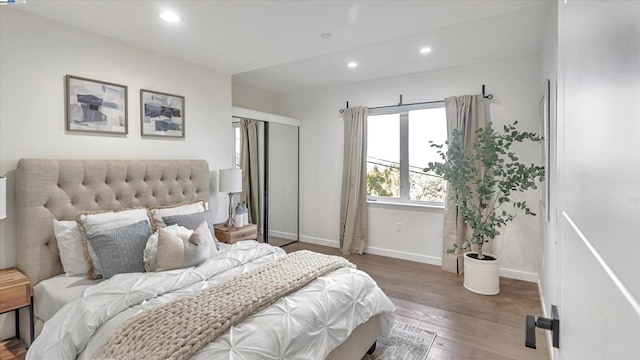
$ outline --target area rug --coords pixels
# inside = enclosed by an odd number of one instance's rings
[[[417,326],[407,324],[396,320],[389,335],[385,337],[381,336],[377,339],[377,343],[376,350],[370,355],[366,355],[361,360],[426,360],[437,333],[425,330]]]

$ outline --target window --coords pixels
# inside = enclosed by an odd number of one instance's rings
[[[442,160],[436,150],[430,146],[430,141],[442,145],[447,139],[446,118],[443,101],[435,103],[397,106],[369,110],[367,124],[367,189],[370,200],[381,200],[405,203],[422,203],[443,204],[445,196],[445,183],[442,178],[430,173],[424,173],[423,169],[429,162]]]
[[[241,143],[240,122],[233,122],[232,125],[232,169],[240,169],[241,167],[240,161],[241,149]]]

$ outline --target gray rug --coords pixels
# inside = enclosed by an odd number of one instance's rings
[[[436,337],[436,333],[425,330],[417,326],[407,324],[396,320],[389,335],[386,337],[380,336],[377,340],[376,350],[370,355],[365,355],[362,360],[425,360]]]

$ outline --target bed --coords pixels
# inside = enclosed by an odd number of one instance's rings
[[[230,245],[220,244],[217,254],[199,265],[162,272],[142,272],[118,274],[109,279],[87,279],[83,276],[65,276],[56,239],[53,233],[52,221],[74,220],[81,211],[119,211],[125,209],[159,207],[198,201],[208,201],[210,185],[208,163],[203,160],[59,160],[21,159],[16,172],[17,246],[17,267],[30,279],[33,289],[37,336],[27,355],[27,359],[92,359],[131,318],[150,316],[159,308],[215,291],[230,281],[287,258],[282,249],[253,241],[245,241]],[[393,305],[368,275],[348,265],[320,276],[295,292],[286,295],[231,327],[192,355],[194,359],[360,359],[380,335],[389,331],[393,322]]]

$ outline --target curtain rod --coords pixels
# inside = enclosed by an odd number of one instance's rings
[[[374,107],[370,107],[367,109],[379,109],[390,108],[400,106],[406,106],[417,105],[430,104],[443,102],[445,100],[431,101],[424,102],[408,103],[403,103],[403,96],[402,94],[398,97],[400,98],[400,102],[398,104],[394,105],[390,105]],[[349,103],[347,101],[346,103],[346,109],[350,108],[349,107]],[[344,113],[345,109],[342,109],[338,111],[341,113]]]
[[[379,109],[395,107],[400,106],[421,105],[426,104],[430,104],[442,102],[445,100],[434,101],[420,102],[413,103],[403,104],[403,96],[401,93],[399,97],[400,101],[397,105],[390,105],[374,107],[369,107],[369,109]],[[493,94],[486,94],[485,91],[485,86],[483,83],[482,88],[482,94],[483,98],[490,100],[494,98]],[[350,108],[349,107],[349,103],[347,100],[346,105],[346,109]],[[340,113],[344,113],[345,109],[340,109],[339,111]]]
[[[427,104],[440,103],[445,101],[443,100],[440,100],[436,101],[430,101],[424,102],[408,103],[406,104],[400,103],[397,105],[392,105],[373,107],[368,108],[370,109],[381,109],[395,107],[399,106],[403,106],[420,105]]]

